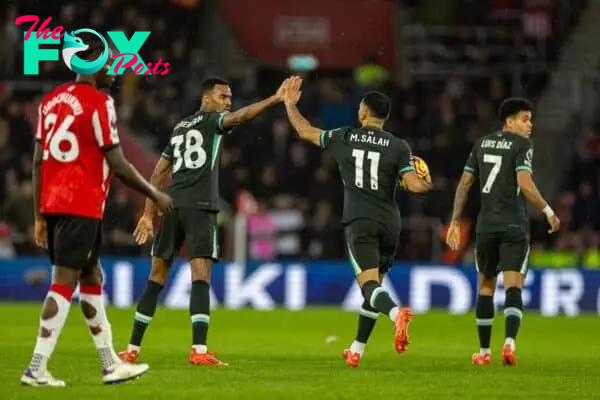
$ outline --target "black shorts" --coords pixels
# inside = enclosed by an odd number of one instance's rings
[[[152,247],[151,256],[155,257],[168,261],[172,261],[178,254],[185,240],[189,259],[202,258],[209,258],[214,260],[218,260],[219,254],[219,249],[217,237],[217,228],[216,224],[217,214],[218,213],[200,209],[188,208],[182,208],[178,209],[174,209],[168,214],[162,217]]]
[[[400,230],[399,227],[389,226],[376,221],[365,219],[359,219],[351,222],[345,226],[345,232],[346,246],[349,259],[356,276],[367,269],[379,268],[381,273],[386,273],[389,269],[395,257]]]
[[[81,271],[82,270],[95,267],[98,262],[99,254],[102,242],[101,226],[102,224],[101,220],[82,216],[59,214],[45,214],[44,218],[47,224],[48,240],[48,248],[51,261],[53,265],[70,268]]]
[[[476,237],[476,246],[475,253],[477,271],[487,277],[496,277],[499,272],[508,271],[514,271],[526,275],[528,268],[528,261],[530,248],[528,235],[521,232],[498,232],[496,233],[479,233]]]

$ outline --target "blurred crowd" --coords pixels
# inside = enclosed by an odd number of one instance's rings
[[[443,79],[421,79],[399,71],[384,71],[373,58],[352,73],[326,74],[307,73],[300,108],[316,126],[327,129],[356,124],[356,110],[362,94],[374,88],[389,94],[394,108],[386,129],[406,138],[415,154],[428,161],[436,189],[422,197],[398,191],[397,198],[404,220],[398,259],[460,261],[470,256],[470,245],[458,252],[447,252],[441,242],[451,209],[455,185],[474,140],[500,127],[495,111],[500,102],[514,91],[513,75],[499,71],[477,75],[453,74]],[[340,217],[344,193],[332,155],[297,139],[279,105],[251,124],[237,128],[224,142],[221,160],[221,197],[234,209],[243,209],[248,215],[248,249],[251,259],[332,259],[345,257]],[[177,120],[199,108],[199,86],[203,79],[215,73],[195,34],[194,24],[202,13],[203,2],[160,2],[163,7],[150,7],[151,1],[100,0],[97,8],[84,8],[65,2],[57,19],[65,26],[85,19],[89,27],[100,31],[123,30],[129,35],[135,30],[152,30],[152,40],[147,41],[140,55],[146,60],[167,60],[174,69],[166,76],[146,77],[125,73],[111,92],[117,100],[121,124],[129,127],[139,141],[159,154]],[[31,167],[31,121],[27,118],[40,93],[3,86],[0,107],[0,203],[4,222],[0,224],[0,257],[40,252],[31,243],[32,232]],[[421,66],[479,63],[486,66],[511,63],[551,62],[560,41],[553,36],[545,37],[543,45],[510,19],[491,35],[467,29],[478,19],[464,15],[497,15],[494,8],[483,9],[479,1],[459,0],[463,13],[448,12],[446,24],[462,27],[462,41],[429,42],[428,52],[413,53],[411,62]],[[597,129],[588,129],[577,144],[575,166],[556,205],[564,224],[564,233],[549,239],[539,215],[533,219],[532,234],[539,260],[546,261],[538,248],[565,251],[579,263],[589,255],[588,249],[598,249],[600,228],[599,185],[600,137]],[[112,190],[105,220],[105,254],[132,255],[140,253],[130,237],[139,211],[139,200],[117,187]],[[268,94],[271,87],[275,90],[280,75],[265,74],[259,65],[243,64],[218,72],[232,83],[235,109]],[[0,72],[7,80],[22,79],[22,57],[20,39],[22,28],[14,26],[14,19],[24,11],[10,8],[5,14],[1,52],[12,55],[0,59]],[[71,73],[61,62],[42,63],[40,76],[30,78],[57,82],[72,79]],[[535,73],[519,77],[520,94],[535,96],[546,78],[537,68]],[[440,2],[405,2],[414,20],[428,22],[427,7]],[[477,210],[477,196],[473,195],[467,206],[464,236],[473,239],[471,229]],[[514,49],[511,58],[498,60],[493,49],[501,45]],[[366,78],[360,74],[366,67],[377,72]],[[110,16],[117,4],[122,13]]]

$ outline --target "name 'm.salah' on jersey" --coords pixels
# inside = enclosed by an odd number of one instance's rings
[[[227,112],[205,112],[201,111],[181,120],[174,128],[168,144],[162,154],[163,158],[172,161],[172,181],[167,191],[173,199],[175,208],[195,208],[218,212],[219,188],[218,178],[221,142],[224,134],[231,132],[223,130],[222,121]]]
[[[518,231],[527,233],[529,229],[529,219],[527,209],[527,201],[521,192],[517,182],[517,172],[522,171],[533,173],[532,165],[533,159],[533,145],[530,139],[515,134],[499,131],[480,138],[474,145],[464,169],[478,177],[481,196],[481,205],[476,227],[477,232],[488,233],[510,231]]]
[[[369,219],[378,221],[387,225],[400,226],[400,217],[399,210],[394,197],[397,183],[401,175],[409,171],[414,171],[414,167],[410,165],[411,151],[406,142],[381,129],[372,127],[342,128],[321,132],[320,147],[329,149],[336,159],[345,189],[343,218],[341,223],[346,224],[358,219]]]
[[[42,149],[40,210],[42,214],[64,214],[103,219],[104,207],[112,176],[103,153],[119,145],[116,113],[113,98],[84,82],[61,84],[43,97],[39,107],[35,138],[39,143]]]

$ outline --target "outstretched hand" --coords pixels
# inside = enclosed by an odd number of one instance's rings
[[[288,78],[284,84],[283,91],[283,102],[287,105],[293,105],[297,104],[301,96],[302,92],[301,93],[302,78],[298,76],[293,76],[295,77]]]

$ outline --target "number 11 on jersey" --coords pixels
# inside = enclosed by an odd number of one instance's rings
[[[364,171],[363,167],[364,165],[365,151],[358,149],[353,149],[352,154],[355,161],[355,186],[359,188],[364,188]],[[367,151],[367,158],[370,162],[369,174],[370,176],[370,190],[378,190],[378,169],[380,157],[380,153],[378,152]]]

